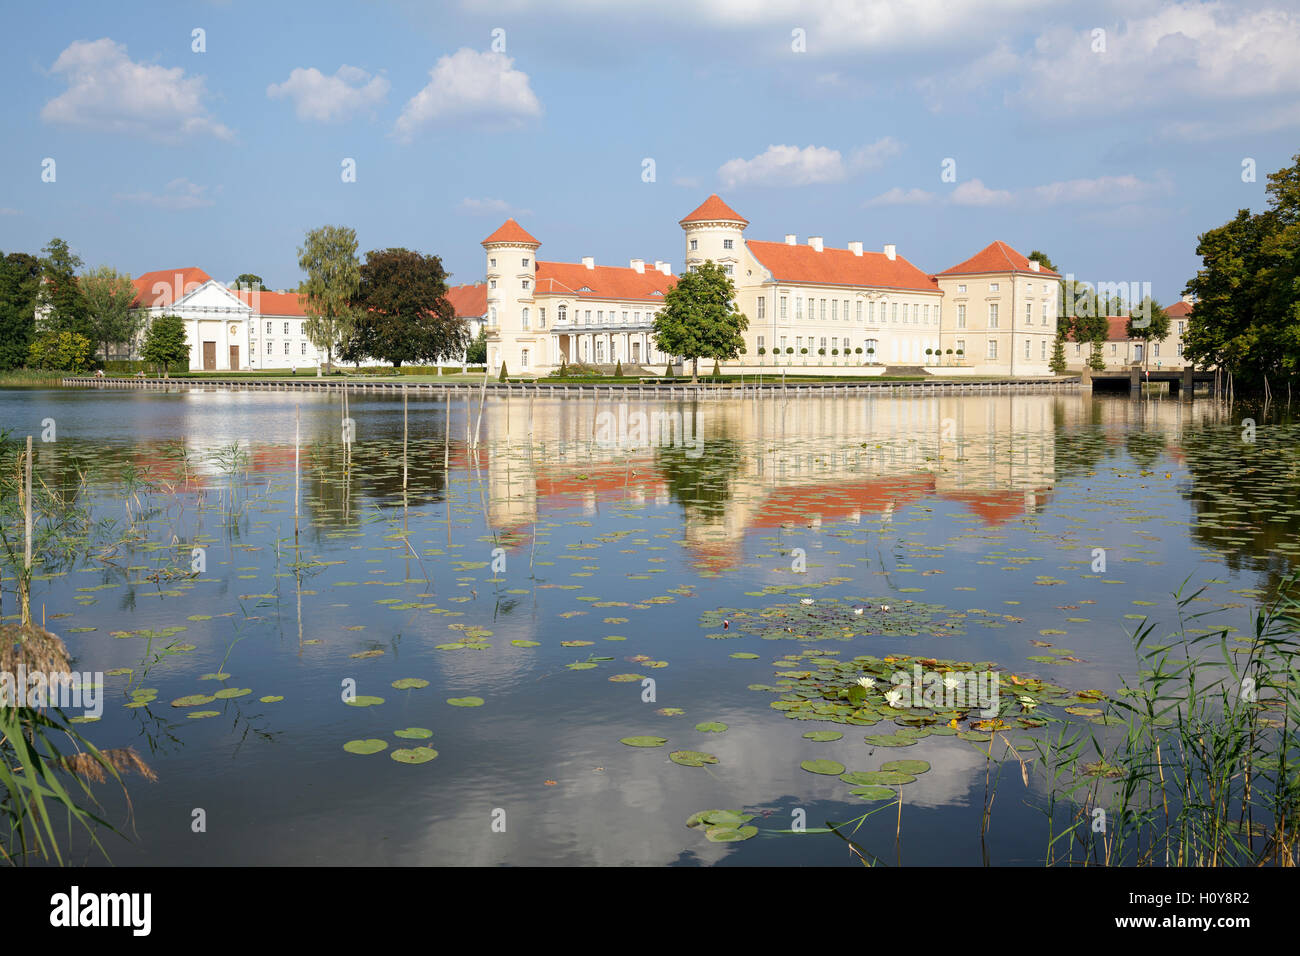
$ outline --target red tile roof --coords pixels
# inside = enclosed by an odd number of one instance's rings
[[[297,292],[261,292],[242,290],[231,290],[243,301],[250,306],[256,315],[306,317],[306,312],[302,300]]]
[[[131,306],[138,308],[151,307],[162,307],[170,305],[198,287],[211,280],[210,276],[197,267],[184,267],[186,268],[161,270],[143,274],[133,279],[137,295]]]
[[[1059,274],[1045,267],[1036,272],[1031,268],[1028,259],[1006,243],[999,241],[994,241],[974,256],[955,266],[937,274],[941,276],[989,273],[1000,273],[1015,272],[1059,278]]]
[[[472,318],[479,318],[487,314],[487,285],[481,282],[472,284],[455,286],[448,290],[446,297],[455,309],[455,315],[459,317]]]
[[[1128,316],[1106,316],[1108,325],[1107,342],[1126,342],[1130,340],[1127,330]],[[1073,342],[1074,338],[1072,332],[1067,332],[1066,340]]]
[[[748,221],[733,210],[716,194],[711,194],[703,203],[685,217],[679,220],[679,224],[700,221],[733,221],[748,225]]]
[[[676,284],[676,277],[664,274],[647,265],[644,274],[627,267],[596,266],[590,270],[580,263],[562,263],[537,261],[536,292],[544,294],[571,295],[582,298],[613,299],[663,303],[663,296]]]
[[[1192,313],[1193,305],[1181,300],[1171,305],[1165,309],[1166,314],[1172,318],[1183,319]]]
[[[540,241],[535,238],[520,226],[514,218],[508,218],[506,222],[488,237],[481,242],[482,246],[494,243],[519,243],[535,245],[540,245]]]
[[[854,286],[863,286],[933,292],[939,292],[937,281],[900,256],[892,260],[882,253],[864,253],[861,257],[848,250],[825,248],[820,252],[809,246],[761,241],[747,241],[747,247],[763,266],[770,270],[777,281]]]

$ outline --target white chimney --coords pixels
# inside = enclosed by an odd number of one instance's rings
[[[671,264],[668,262],[660,262],[656,261],[656,268],[665,275],[671,275]]]
[[[823,251],[823,237],[817,236],[815,237],[809,237],[808,244],[814,249],[819,252]]]
[[[582,257],[582,263],[586,269],[593,270],[594,268],[594,257],[587,256],[589,257]]]
[[[1036,272],[1040,272],[1040,262],[1036,260],[1029,260],[1029,267],[1032,271]]]
[[[639,274],[644,274],[645,268],[645,263],[643,259],[635,258],[630,260],[630,267]]]
[[[1194,305],[1194,300],[1191,294],[1185,292],[1181,297],[1181,301],[1189,305]]]
[[[792,246],[797,245],[797,236],[794,234],[785,234],[785,244]]]
[[[895,244],[885,244],[883,248],[884,253],[887,258],[892,261],[896,259],[897,256]]]
[[[848,242],[848,249],[856,256],[861,257],[863,254],[863,243],[860,241]]]

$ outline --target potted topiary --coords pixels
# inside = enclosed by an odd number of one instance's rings
[[[870,347],[866,349],[868,356],[868,364],[874,364],[874,348]]]
[[[956,352],[957,359],[959,364],[963,363],[964,349],[957,349]]]
[[[953,349],[950,348],[946,350],[946,355],[950,357],[953,355]],[[950,358],[948,360],[950,364],[953,359]]]
[[[763,356],[767,353],[765,347],[760,347],[757,349],[757,353],[760,357],[760,364],[764,364]]]
[[[794,353],[793,347],[787,347],[786,352],[788,357],[788,364],[792,364],[792,357]]]
[[[926,348],[925,353],[927,357],[927,365],[931,364],[930,359],[934,352],[933,348]]]
[[[838,361],[839,349],[834,347],[831,351],[832,355],[832,365],[838,365]]]
[[[823,363],[822,359],[824,359],[826,352],[826,348],[819,348],[817,353],[819,357],[819,365],[822,365]]]
[[[860,356],[863,354],[863,347],[857,347],[853,350],[855,355]]]
[[[803,358],[803,364],[806,366],[807,362],[808,348],[801,348],[800,353]]]

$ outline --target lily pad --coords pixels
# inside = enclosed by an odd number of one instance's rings
[[[212,696],[200,694],[191,694],[176,699],[171,702],[171,706],[181,708],[198,706],[198,705],[211,703],[216,697]]]
[[[710,721],[706,721],[696,725],[695,729],[700,732],[711,733],[721,733],[727,731],[728,725],[722,722]]]
[[[346,702],[349,706],[362,707],[366,707],[380,705],[385,702],[385,698],[368,695],[359,695],[351,700]]]
[[[802,761],[800,765],[803,770],[816,774],[832,776],[838,776],[844,773],[846,769],[844,765],[832,760],[818,759]]]
[[[429,681],[424,679],[416,678],[402,678],[391,683],[392,687],[399,690],[410,689],[417,689],[429,686]]]
[[[886,786],[874,785],[850,789],[850,794],[866,800],[875,801],[897,799],[898,793]]]
[[[906,774],[915,775],[924,773],[930,770],[931,766],[927,761],[915,759],[902,759],[886,762],[881,765],[881,771],[894,771]]]
[[[682,750],[670,753],[670,760],[682,766],[695,767],[701,767],[707,764],[715,764],[719,762],[716,756],[708,753],[695,751]]]
[[[832,731],[811,731],[803,734],[803,737],[815,742],[827,742],[839,740],[843,738],[843,733]]]
[[[645,748],[662,746],[667,742],[667,738],[649,735],[644,735],[640,736],[633,736],[621,738],[620,742],[628,746]]]
[[[426,746],[405,749],[400,748],[393,751],[390,755],[393,760],[410,764],[418,764],[430,761],[438,756],[438,751]]]
[[[448,698],[446,702],[452,706],[463,707],[474,707],[481,706],[485,703],[484,699],[479,697],[469,696],[470,697],[452,698]]]
[[[387,742],[381,739],[371,738],[348,741],[342,748],[349,753],[365,755],[377,753],[388,748]]]
[[[415,727],[411,727],[400,730],[394,731],[394,735],[400,738],[409,739],[426,739],[432,737],[433,733],[430,729]]]

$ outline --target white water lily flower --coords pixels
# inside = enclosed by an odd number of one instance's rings
[[[874,688],[875,684],[875,679],[871,677],[863,676],[857,679],[857,684],[868,690]]]
[[[890,605],[880,605],[880,611],[885,612],[890,611]]]
[[[962,682],[961,678],[953,674],[946,674],[943,678],[943,686],[949,690],[953,690],[960,686]]]
[[[891,708],[900,708],[905,693],[901,689],[895,688],[885,694],[885,699]]]
[[[814,603],[813,599],[809,598],[802,598],[799,602],[803,605],[810,605]]]
[[[857,606],[854,610],[855,615],[859,616],[863,614],[864,609]]]

